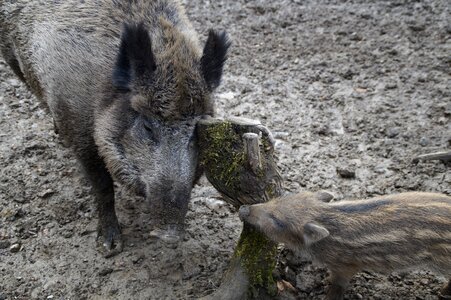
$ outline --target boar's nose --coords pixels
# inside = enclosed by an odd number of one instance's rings
[[[250,207],[248,205],[244,205],[240,207],[239,212],[239,216],[242,221],[243,221],[249,216],[250,212]]]

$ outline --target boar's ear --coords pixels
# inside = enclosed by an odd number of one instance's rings
[[[219,86],[222,74],[223,66],[227,58],[227,51],[231,44],[225,32],[215,32],[214,30],[210,30],[206,44],[203,51],[203,55],[201,59],[201,67],[202,73],[208,85],[210,90],[212,90]]]
[[[152,50],[151,42],[148,31],[142,23],[134,25],[125,24],[122,34],[120,46],[113,75],[113,84],[119,91],[129,91],[131,81],[136,78],[146,80],[150,79],[156,68],[154,57]]]
[[[321,240],[326,237],[330,234],[328,230],[324,227],[323,226],[312,223],[306,223],[304,226],[304,242],[306,246],[308,246]]]

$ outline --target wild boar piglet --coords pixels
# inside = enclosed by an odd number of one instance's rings
[[[330,203],[321,202],[319,193],[303,192],[298,194],[282,197],[266,203],[240,207],[239,215],[241,219],[259,229],[275,242],[284,243],[288,248],[311,257],[313,261],[326,265],[330,271],[331,284],[326,299],[343,299],[343,294],[352,276],[362,270],[374,271],[379,273],[415,269],[426,269],[451,279],[451,197],[442,194],[413,192],[385,196],[362,200],[341,201]],[[449,281],[441,293],[441,297],[451,296]]]

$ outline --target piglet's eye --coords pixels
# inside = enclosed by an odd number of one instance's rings
[[[277,218],[273,215],[271,213],[270,217],[274,223],[278,228],[282,229],[286,227],[286,224]]]

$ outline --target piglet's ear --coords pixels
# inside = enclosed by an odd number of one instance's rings
[[[308,223],[304,225],[304,242],[306,246],[308,246],[321,240],[325,238],[330,234],[328,230],[324,227],[323,226],[312,223]]]
[[[320,192],[316,192],[315,195],[317,199],[323,202],[329,202],[336,198],[335,197],[331,192],[325,191],[318,191]]]
[[[154,57],[152,50],[151,42],[148,31],[142,23],[139,24],[125,24],[122,34],[119,50],[113,75],[113,84],[118,90],[125,91],[129,91],[131,82],[134,79],[150,80],[156,68]]]
[[[203,55],[201,59],[201,67],[202,73],[208,85],[210,90],[213,90],[219,86],[221,79],[222,74],[223,66],[227,58],[227,51],[231,44],[225,32],[217,32],[213,30],[210,30],[206,44],[203,51]]]

